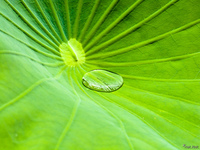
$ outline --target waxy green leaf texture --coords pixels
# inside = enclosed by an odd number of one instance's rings
[[[200,0],[195,0],[0,0],[0,149],[5,150],[180,150],[200,146]],[[86,88],[82,83],[82,78],[86,72],[97,69],[102,69],[117,73],[123,77],[124,83],[120,89],[109,93],[99,92]],[[76,47],[82,47],[85,53],[83,60],[80,64],[73,45],[69,52],[71,60],[76,62],[71,66],[67,65],[60,52],[59,47],[64,43],[68,43],[71,38],[81,43]]]

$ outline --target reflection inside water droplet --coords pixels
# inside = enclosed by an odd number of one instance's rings
[[[82,81],[83,85],[88,88],[92,90],[98,91],[101,92],[110,92],[118,90],[123,84],[123,78],[119,75],[115,73],[109,71],[103,70],[94,70],[89,72],[88,72],[83,76]]]

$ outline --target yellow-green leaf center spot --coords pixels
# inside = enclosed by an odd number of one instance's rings
[[[82,79],[83,85],[88,88],[96,91],[105,92],[110,92],[118,90],[123,84],[123,78],[119,75],[115,73],[109,71],[103,70],[94,70],[85,74]]]
[[[64,43],[60,44],[59,49],[62,57],[64,61],[67,66],[76,66],[81,64],[85,62],[85,53],[82,47],[82,44],[79,42],[74,38],[70,39],[67,43]]]

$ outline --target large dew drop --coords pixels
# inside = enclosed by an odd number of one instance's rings
[[[82,79],[83,85],[88,88],[92,90],[98,91],[101,92],[110,92],[118,90],[123,84],[123,78],[119,75],[115,73],[109,71],[103,70],[94,70],[85,74]]]

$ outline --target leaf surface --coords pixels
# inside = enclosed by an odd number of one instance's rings
[[[66,149],[73,150],[140,150],[144,149],[151,150],[176,150],[185,149],[185,146],[199,146],[200,136],[200,53],[200,5],[199,0],[91,0],[33,0],[1,0],[0,11],[0,71],[0,149],[7,150],[13,149],[20,150],[30,149],[45,150],[62,150]],[[86,88],[82,83],[82,78],[85,73],[96,69],[102,69],[117,73],[123,77],[124,83],[119,90],[108,93],[94,91]],[[85,52],[85,62],[76,66],[67,66],[60,53],[59,47],[63,42],[67,42],[73,38],[80,42]]]

